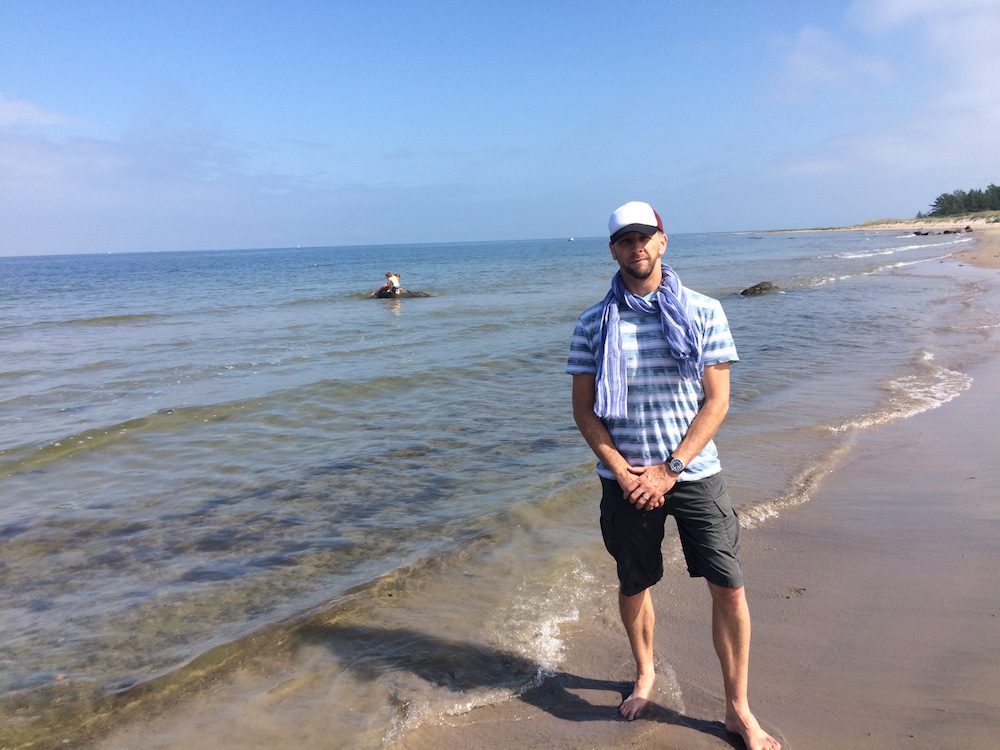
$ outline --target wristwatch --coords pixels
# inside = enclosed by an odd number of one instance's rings
[[[686,466],[683,460],[676,457],[671,456],[667,463],[669,470],[674,473],[679,474],[685,470]]]

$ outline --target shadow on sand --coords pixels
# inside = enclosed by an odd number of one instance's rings
[[[367,626],[330,624],[306,626],[296,632],[296,647],[320,646],[329,650],[347,670],[366,680],[374,680],[385,674],[406,671],[436,686],[458,693],[479,689],[507,688],[515,692],[520,700],[538,708],[561,720],[577,722],[596,721],[623,721],[616,705],[594,704],[576,692],[594,690],[618,693],[623,701],[631,691],[633,683],[584,677],[564,672],[544,673],[541,665],[520,655],[472,643],[435,637],[405,628],[391,629]],[[716,737],[733,748],[743,748],[743,741],[728,732],[722,723],[689,717],[656,703],[650,703],[641,719],[684,727]]]

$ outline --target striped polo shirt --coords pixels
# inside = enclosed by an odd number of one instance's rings
[[[631,465],[647,466],[665,462],[680,443],[704,400],[703,383],[681,379],[676,361],[670,352],[663,337],[659,313],[644,314],[620,305],[620,327],[623,351],[627,364],[627,418],[603,418],[618,450]],[[685,287],[688,313],[700,337],[706,366],[739,360],[724,311],[719,301]],[[570,374],[596,374],[600,347],[600,323],[604,308],[601,302],[581,313],[573,334],[566,371]],[[711,440],[679,477],[679,481],[692,481],[710,476],[721,471],[716,445]],[[600,476],[614,480],[614,473],[599,460],[596,471]]]

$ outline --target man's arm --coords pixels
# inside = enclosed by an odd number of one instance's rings
[[[705,397],[703,403],[673,455],[688,464],[700,453],[713,438],[722,424],[728,412],[730,399],[730,361],[705,367],[702,383]],[[665,463],[642,468],[637,483],[627,498],[638,507],[657,508],[665,502],[665,495],[675,484],[679,475],[669,471]]]
[[[603,421],[594,412],[596,393],[596,376],[592,374],[573,374],[572,401],[574,419],[582,435],[599,460],[614,473],[619,484],[625,493],[629,493],[636,485],[637,473],[615,446],[612,438]]]
[[[728,412],[730,401],[730,361],[705,367],[702,384],[705,396],[704,402],[689,427],[681,443],[673,453],[675,457],[679,458],[686,464],[694,460],[714,437],[721,426]]]

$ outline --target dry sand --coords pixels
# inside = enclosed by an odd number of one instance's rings
[[[1000,566],[1000,426],[1000,359],[994,351],[990,360],[972,369],[972,388],[936,410],[859,434],[852,450],[811,501],[745,533],[744,560],[754,624],[751,682],[751,704],[763,724],[789,748],[995,748],[1000,740],[1000,590],[995,579]],[[423,750],[475,750],[479,748],[712,748],[743,747],[718,722],[723,710],[721,680],[710,640],[708,598],[703,584],[676,571],[654,589],[658,618],[656,646],[660,668],[655,706],[642,721],[620,722],[614,708],[628,690],[632,664],[613,600],[614,581],[606,581],[608,604],[567,632],[568,650],[562,671],[520,701],[484,708],[411,732],[402,746]],[[955,259],[990,268],[1000,267],[1000,228],[976,231],[977,245]],[[974,271],[990,287],[989,308],[1000,311],[1000,291],[991,272]]]
[[[968,236],[976,239],[975,244],[967,250],[955,252],[955,257],[981,267],[1000,268],[1000,223],[988,223],[984,218],[951,220],[941,219],[928,219],[908,221],[890,221],[865,224],[855,228],[869,230],[916,231],[940,233],[946,230],[963,230],[967,227],[971,227],[973,231]]]
[[[946,231],[961,232],[962,236],[977,240],[968,249],[956,251],[954,257],[981,267],[1000,268],[1000,223],[989,221],[985,218],[960,218],[956,220],[947,219],[891,220],[873,222],[847,227],[823,229],[778,230],[782,232],[813,232],[862,231],[927,232],[934,234],[941,234]],[[966,227],[972,228],[972,232],[965,232]]]

